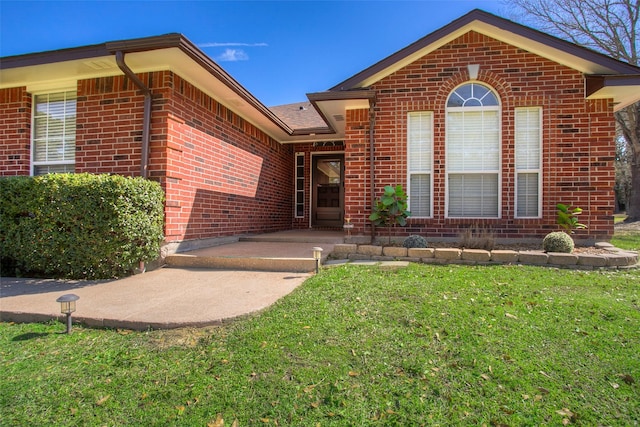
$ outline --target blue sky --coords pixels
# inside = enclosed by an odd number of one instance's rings
[[[180,32],[198,46],[267,106],[304,101],[306,93],[326,90],[360,71],[475,8],[506,17],[505,5],[498,0],[478,1],[464,0],[430,1],[77,1],[0,1],[0,56],[6,56],[66,48],[126,39]]]

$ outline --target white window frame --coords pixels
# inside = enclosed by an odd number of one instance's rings
[[[500,219],[502,216],[502,104],[495,89],[484,83],[473,81],[468,81],[454,88],[447,99],[447,104],[454,93],[463,86],[473,84],[482,86],[491,91],[497,101],[497,106],[469,106],[453,107],[445,106],[445,112],[446,128],[445,132],[446,136],[445,141],[445,168],[446,172],[445,187],[445,218],[450,219]],[[497,154],[497,169],[473,171],[456,170],[451,168],[450,154],[449,150],[450,140],[449,117],[449,112],[472,112],[474,111],[495,111],[497,115],[497,137],[498,141]],[[497,212],[496,216],[452,216],[449,211],[450,203],[450,186],[449,182],[452,175],[470,176],[473,175],[495,175],[497,178]]]
[[[74,87],[69,87],[65,88],[57,88],[53,90],[32,93],[31,133],[30,168],[30,174],[31,176],[35,175],[37,167],[42,166],[71,166],[75,172],[75,157],[76,133],[75,122],[74,125],[74,139],[73,143],[74,147],[74,154],[72,160],[48,160],[42,161],[35,160],[36,152],[36,147],[40,138],[36,135],[37,129],[36,116],[38,104],[37,99],[38,97],[55,95],[63,93],[65,94],[65,101],[66,103],[68,93],[73,92],[76,103],[76,121],[77,119],[77,89]],[[48,135],[43,138],[44,141],[48,136]],[[50,173],[49,171],[42,174]]]
[[[543,189],[542,182],[542,154],[543,146],[542,142],[543,136],[543,108],[538,105],[533,107],[519,107],[515,108],[514,119],[514,143],[515,151],[514,155],[515,159],[515,209],[514,214],[515,218],[542,218],[542,212]],[[522,130],[522,126],[518,122],[518,111],[538,111],[538,120],[537,127],[538,133],[537,137],[538,151],[538,168],[519,168],[518,148],[519,140],[519,130]],[[527,215],[518,215],[519,208],[518,204],[519,198],[518,190],[519,186],[519,178],[521,174],[533,174],[537,174],[537,178],[538,192],[537,215],[533,216]]]
[[[434,147],[433,143],[434,129],[434,116],[433,111],[418,111],[414,112],[409,112],[407,116],[407,182],[408,210],[412,212],[412,218],[433,218],[433,153]],[[420,215],[412,210],[411,203],[411,193],[412,195],[411,181],[412,175],[429,175],[429,182],[428,215]],[[428,136],[428,140],[424,141],[412,141],[411,134],[412,119],[422,117],[428,121],[430,134]],[[420,149],[427,149],[429,153],[429,159],[426,166],[412,171],[411,160],[412,151],[410,147],[414,144],[420,144]]]
[[[304,183],[305,175],[305,152],[295,152],[294,177],[295,180],[294,185],[294,218],[304,218],[305,192],[305,187]],[[298,203],[298,197],[301,193],[302,199],[302,203]],[[301,172],[298,162],[301,157],[302,163]],[[301,206],[301,210],[302,214],[298,214],[298,207]]]

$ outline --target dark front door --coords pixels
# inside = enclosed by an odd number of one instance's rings
[[[340,154],[335,155],[319,156],[313,156],[313,191],[312,226],[343,227],[344,209],[344,187],[343,183],[344,175],[344,155]]]

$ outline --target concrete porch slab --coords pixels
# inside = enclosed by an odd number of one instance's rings
[[[311,272],[315,270],[316,264],[313,254],[313,247],[319,247],[323,248],[321,264],[333,250],[335,245],[344,242],[344,233],[331,231],[299,230],[288,230],[280,232],[241,237],[240,241],[169,255],[165,259],[166,266],[174,268],[201,268],[283,272]]]

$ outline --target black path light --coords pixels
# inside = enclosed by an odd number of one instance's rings
[[[79,298],[79,296],[72,294],[66,294],[57,298],[56,302],[59,302],[61,305],[61,313],[66,315],[66,333],[71,334],[72,322],[71,314],[76,311],[76,302]]]
[[[313,258],[315,259],[316,263],[316,275],[319,271],[319,267],[322,254],[323,250],[323,248],[319,247],[314,247],[313,250]]]

